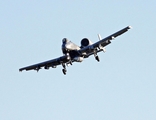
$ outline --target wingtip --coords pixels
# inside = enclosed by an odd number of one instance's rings
[[[22,69],[19,69],[19,72],[22,72]]]
[[[132,29],[132,26],[128,26],[129,29]]]

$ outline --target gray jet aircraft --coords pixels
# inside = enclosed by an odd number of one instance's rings
[[[123,29],[103,39],[102,39],[100,35],[98,33],[99,41],[95,43],[93,43],[87,38],[83,38],[81,41],[81,46],[79,46],[70,41],[66,38],[65,37],[62,41],[62,48],[63,56],[59,57],[58,58],[43,62],[29,66],[21,68],[20,67],[19,71],[27,70],[25,71],[32,70],[36,70],[37,72],[42,68],[47,69],[51,68],[49,67],[56,68],[58,65],[62,65],[63,68],[62,71],[64,74],[65,76],[67,71],[66,66],[71,65],[75,62],[81,62],[86,58],[87,58],[92,55],[94,55],[95,59],[99,62],[100,60],[97,54],[97,53],[102,51],[105,52],[105,46],[106,46],[111,43],[111,39],[112,40],[118,36],[126,32],[130,29],[131,29],[131,26],[128,26]]]

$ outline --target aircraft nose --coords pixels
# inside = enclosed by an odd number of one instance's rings
[[[62,41],[63,44],[65,44],[67,40],[65,39],[67,38],[63,38]]]
[[[66,44],[69,40],[67,38],[63,38],[62,41],[63,44]]]
[[[62,50],[65,51],[70,50],[71,49],[71,45],[68,43],[64,43],[62,46]]]

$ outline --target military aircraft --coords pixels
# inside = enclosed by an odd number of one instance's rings
[[[105,52],[105,46],[106,46],[111,43],[111,39],[112,40],[118,36],[126,32],[130,29],[131,29],[131,26],[128,26],[119,31],[103,39],[101,37],[99,33],[98,35],[99,41],[95,43],[93,43],[87,38],[83,38],[81,41],[81,46],[79,46],[70,41],[66,38],[65,37],[62,41],[62,48],[63,56],[47,61],[36,64],[29,66],[21,68],[20,67],[19,71],[27,70],[25,71],[32,70],[36,70],[37,72],[42,68],[47,69],[51,68],[49,67],[55,68],[59,65],[62,65],[63,68],[62,71],[65,76],[67,71],[66,66],[72,65],[75,62],[81,62],[86,58],[87,58],[92,55],[94,55],[95,59],[99,62],[100,60],[97,54],[97,53],[102,51]]]

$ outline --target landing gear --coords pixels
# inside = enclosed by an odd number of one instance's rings
[[[98,56],[96,56],[95,58],[99,63],[100,60]]]
[[[63,74],[66,75],[67,70],[66,69],[62,69]]]
[[[67,71],[66,66],[72,65],[72,59],[71,61],[70,51],[67,50],[64,54],[65,54],[66,60],[67,61],[63,60],[61,62],[63,68],[62,71],[65,76]]]
[[[99,62],[100,60],[97,54],[97,50],[94,50],[94,55],[95,59]]]
[[[66,66],[63,62],[62,64],[63,68],[62,71],[65,76],[67,71],[66,69]]]

